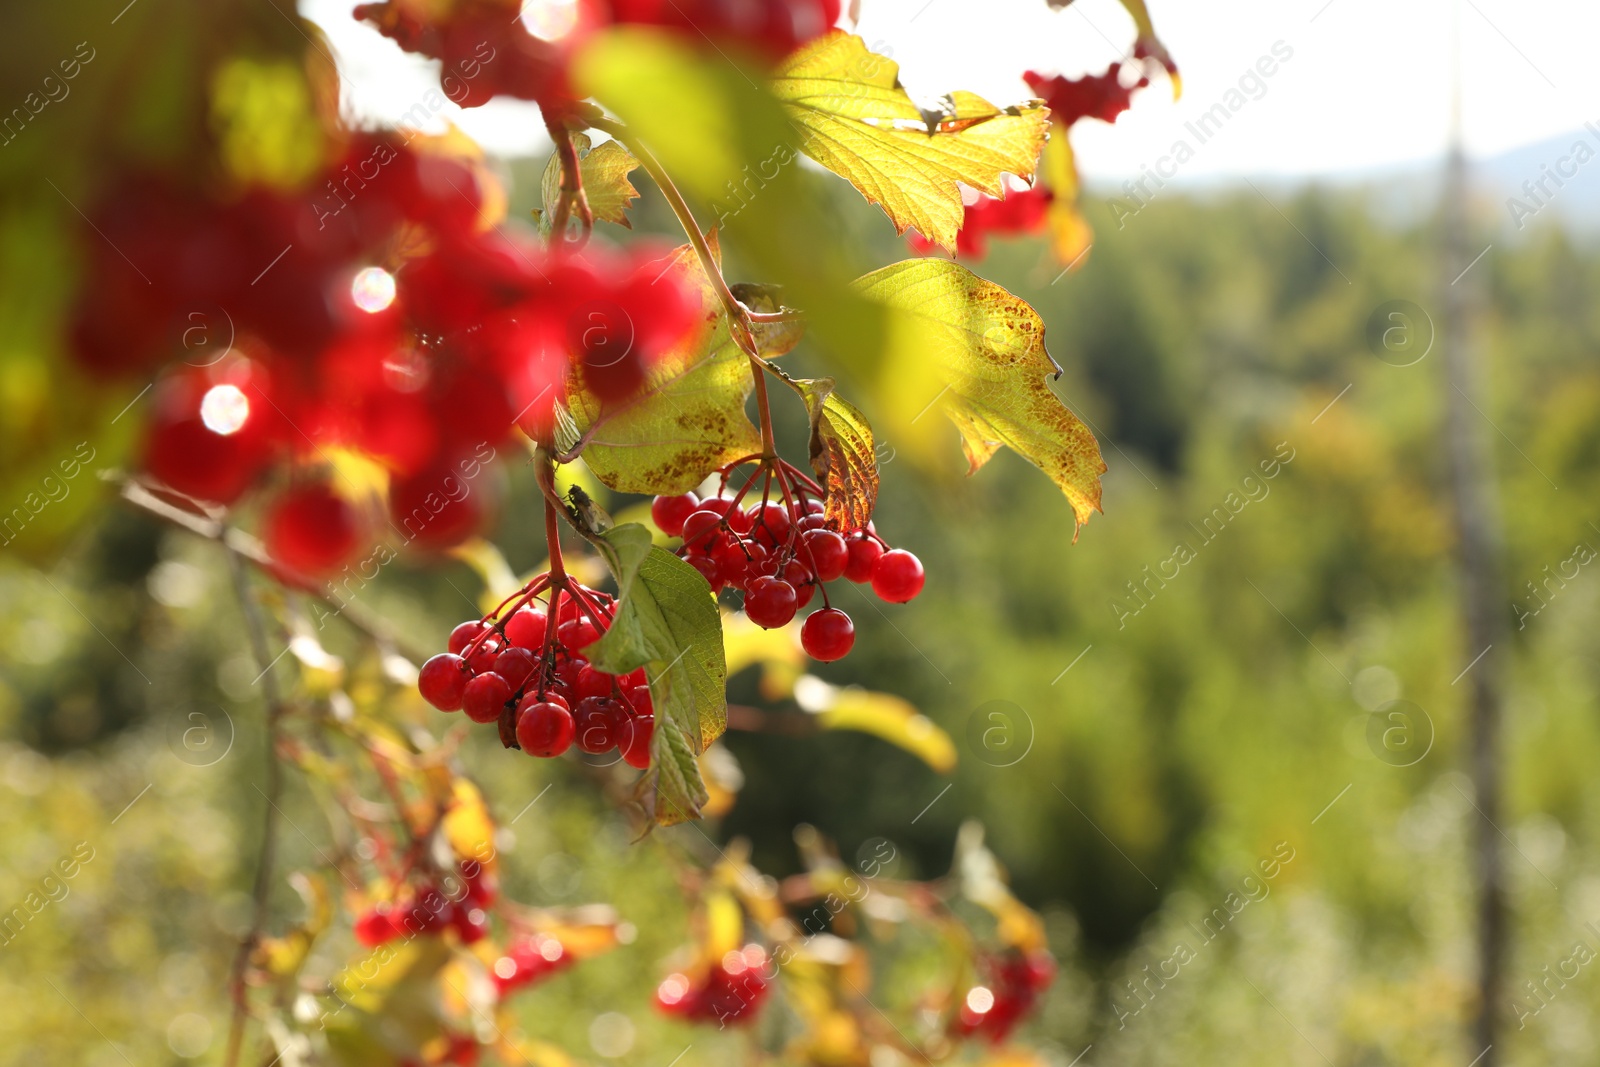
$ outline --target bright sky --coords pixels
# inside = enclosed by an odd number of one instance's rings
[[[1196,152],[1180,170],[1179,181],[1234,175],[1305,175],[1375,168],[1438,157],[1449,123],[1453,8],[1459,9],[1465,135],[1470,153],[1485,157],[1600,122],[1600,68],[1590,53],[1600,37],[1600,2],[1583,0],[1148,0],[1155,24],[1184,73],[1184,97],[1174,104],[1163,83],[1150,87],[1114,126],[1086,120],[1073,135],[1080,165],[1091,178],[1122,181],[1168,153],[1181,136]],[[1102,69],[1132,44],[1133,27],[1117,0],[1081,0],[1057,12],[1040,0],[861,0],[860,36],[901,63],[903,81],[914,96],[930,99],[949,89],[965,87],[1002,104],[1029,96],[1019,74],[1029,68],[1073,74]],[[351,0],[302,0],[301,9],[328,31],[350,87],[349,103],[357,114],[391,120],[408,110],[434,84],[431,65],[411,57],[348,17]],[[510,155],[545,152],[547,143],[532,105],[504,101],[463,113],[452,106],[444,113],[492,151]],[[1202,144],[1184,127],[1216,103],[1279,42],[1292,52],[1216,136]]]

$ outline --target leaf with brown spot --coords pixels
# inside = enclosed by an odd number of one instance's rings
[[[879,476],[874,435],[862,412],[834,393],[836,381],[829,377],[817,379],[786,379],[805,401],[811,418],[810,457],[813,468],[825,489],[825,516],[831,526],[846,531],[861,529],[871,518],[879,488]]]
[[[1046,379],[1062,373],[1045,348],[1043,321],[1027,303],[955,262],[925,257],[888,266],[856,280],[860,292],[890,309],[889,333],[881,371],[887,387],[901,394],[902,403],[916,403],[927,392],[926,406],[938,405],[959,430],[971,472],[981,467],[1004,445],[1039,467],[1067,495],[1079,527],[1100,507],[1100,474],[1107,470],[1093,435],[1051,390]]]

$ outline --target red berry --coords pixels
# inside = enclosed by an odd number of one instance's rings
[[[520,690],[532,675],[537,663],[534,653],[522,647],[511,647],[500,652],[495,660],[493,671],[504,678],[513,691]]]
[[[864,537],[848,540],[848,560],[844,576],[852,582],[863,583],[870,581],[873,569],[878,560],[884,553],[883,547],[874,540]]]
[[[845,574],[850,558],[850,550],[843,537],[832,530],[808,530],[802,537],[803,546],[798,556],[812,567],[819,581],[826,582],[835,580]]]
[[[365,947],[376,947],[396,937],[400,932],[392,919],[388,905],[381,905],[358,916],[354,924],[354,933],[358,942]]]
[[[363,524],[355,507],[326,483],[318,482],[291,487],[268,508],[263,525],[264,540],[272,557],[299,574],[318,577],[335,572],[359,550]]]
[[[558,639],[569,651],[576,652],[594,643],[601,635],[599,629],[588,619],[575,619],[560,624],[558,628]]]
[[[485,724],[497,721],[505,705],[512,698],[513,688],[504,677],[493,671],[476,675],[465,687],[462,706],[467,717],[480,724]]]
[[[683,533],[684,523],[688,516],[698,509],[699,499],[693,492],[676,496],[658,496],[653,500],[651,510],[652,519],[658,528],[669,537],[679,536]]]
[[[565,706],[548,699],[540,701],[526,699],[520,708],[516,728],[516,737],[521,748],[530,755],[547,758],[561,755],[572,743],[575,732],[573,716]]]
[[[547,619],[544,611],[531,607],[524,607],[513,613],[506,622],[504,633],[511,644],[524,649],[537,649],[542,646],[547,626]]]
[[[765,629],[771,629],[783,626],[792,620],[797,610],[797,597],[795,588],[783,579],[761,576],[751,583],[744,601],[744,610],[750,621]]]
[[[447,650],[459,656],[473,640],[490,628],[490,624],[479,620],[470,620],[460,624],[453,629],[447,641]]]
[[[914,598],[923,588],[925,577],[923,567],[915,555],[905,550],[895,549],[882,555],[873,567],[871,581],[875,593],[884,600],[893,603],[904,603]]]
[[[809,615],[801,629],[802,646],[808,655],[821,662],[831,662],[844,657],[852,649],[854,637],[853,623],[845,612],[834,608],[825,608]]]
[[[813,574],[799,559],[791,559],[785,564],[782,577],[796,590],[796,610],[805,608],[813,598],[817,587]]]
[[[701,508],[687,516],[682,527],[682,534],[685,548],[694,553],[710,554],[720,542],[716,532],[721,527],[722,517],[718,512]]]
[[[430,658],[421,668],[418,685],[420,694],[431,704],[442,711],[453,711],[461,709],[465,689],[470,677],[464,659],[452,653],[441,653]]]
[[[753,506],[747,513],[755,538],[767,547],[775,547],[785,541],[789,534],[792,524],[791,516],[784,507],[775,503]]]
[[[651,761],[650,757],[654,726],[654,718],[650,715],[642,715],[631,719],[629,732],[620,740],[623,758],[629,765],[639,769],[647,769]]]
[[[720,591],[725,586],[720,564],[710,556],[696,554],[688,557],[687,562],[698,571],[706,579],[714,594]]]
[[[493,670],[499,654],[505,646],[497,635],[484,638],[466,659],[469,670],[474,674],[480,674]]]
[[[615,680],[614,676],[586,665],[579,671],[574,688],[579,698],[600,698],[607,697],[612,693]]]
[[[604,754],[616,746],[617,739],[612,708],[613,701],[603,697],[588,697],[581,700],[574,712],[575,736],[577,745],[583,752],[593,755]]]
[[[768,548],[753,540],[741,539],[717,551],[714,556],[718,563],[725,583],[735,587],[744,587],[752,577],[757,575],[762,564],[769,558]]]
[[[653,703],[648,685],[641,685],[625,690],[625,695],[627,703],[635,715],[648,717],[653,715]]]

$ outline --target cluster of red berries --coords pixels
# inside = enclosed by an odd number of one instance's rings
[[[706,968],[704,974],[694,978],[681,972],[670,975],[659,984],[656,993],[656,1004],[665,1012],[699,1022],[717,1021],[724,1025],[748,1022],[756,1016],[770,989],[770,983],[764,971],[769,963],[767,955],[760,945],[750,944],[739,950],[729,952]]]
[[[502,997],[543,979],[569,966],[574,960],[558,938],[536,933],[514,941],[492,966],[493,980],[498,992]]]
[[[356,917],[354,933],[359,943],[369,949],[399,938],[441,934],[447,929],[453,929],[465,945],[482,940],[488,931],[488,909],[499,896],[495,882],[479,863],[469,862],[460,864],[462,891],[457,894],[449,893],[431,880],[401,887],[393,902],[384,901]]]
[[[648,252],[553,254],[522,238],[480,226],[488,197],[478,170],[458,159],[381,134],[354,136],[319,176],[295,192],[254,186],[231,196],[156,176],[125,177],[105,190],[84,233],[88,265],[72,334],[76,355],[88,369],[106,376],[142,376],[173,360],[151,395],[142,466],[157,485],[198,500],[230,506],[285,461],[294,464],[286,493],[268,509],[263,531],[271,552],[290,572],[319,579],[351,561],[381,528],[381,518],[340,493],[325,466],[330,449],[345,448],[374,459],[388,471],[390,524],[411,544],[437,551],[467,539],[487,518],[487,486],[473,481],[515,429],[548,434],[556,406],[573,378],[603,402],[620,402],[641,388],[652,360],[700,326],[700,306],[678,271],[664,273]]]
[[[440,60],[450,77],[451,98],[462,107],[479,106],[498,94],[530,99],[558,112],[573,104],[566,66],[581,43],[597,31],[613,25],[644,25],[675,31],[696,46],[707,40],[739,46],[774,60],[833,28],[841,13],[841,0],[575,0],[569,3],[522,4],[519,0],[468,0],[447,5],[427,5],[408,0],[385,0],[358,6],[353,13],[408,50]]]
[[[868,583],[880,598],[891,603],[905,603],[921,592],[925,577],[921,562],[909,551],[889,548],[870,523],[847,535],[829,527],[821,500],[805,498],[797,483],[787,505],[768,500],[742,509],[739,498],[709,497],[703,500],[693,493],[654,498],[651,518],[664,533],[683,539],[679,554],[705,577],[715,593],[727,588],[742,590],[744,614],[757,625],[769,629],[786,626],[820,589],[825,606],[807,616],[801,628],[802,645],[809,656],[825,663],[843,658],[854,644],[854,625],[847,613],[829,604],[824,584],[842,577],[857,583]]]
[[[1057,965],[1048,951],[1039,950],[1028,953],[1014,951],[984,959],[984,967],[988,975],[988,985],[974,987],[968,991],[953,1026],[955,1034],[965,1037],[980,1034],[995,1043],[1002,1042],[1033,1008],[1041,994],[1054,980]]]
[[[516,606],[502,616],[462,622],[449,636],[448,651],[431,657],[421,668],[418,685],[421,696],[441,711],[462,710],[474,723],[498,723],[503,744],[542,758],[559,756],[575,744],[584,753],[599,756],[616,749],[632,767],[648,768],[655,720],[647,678],[642,668],[618,677],[593,667],[582,652],[606,631],[615,611],[613,598],[565,579],[557,586],[544,574],[513,599]]]
[[[1000,199],[980,192],[975,201],[965,206],[962,226],[957,235],[957,254],[973,259],[982,259],[986,254],[989,235],[1014,236],[1036,233],[1044,228],[1054,195],[1049,188],[1040,183],[1027,188],[1008,189]],[[938,247],[912,229],[907,234],[910,245],[919,254],[926,255],[937,251]]]

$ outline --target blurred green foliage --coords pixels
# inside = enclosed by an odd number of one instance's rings
[[[735,734],[727,740],[747,779],[736,808],[707,833],[751,838],[756,866],[778,876],[800,869],[791,829],[808,821],[836,840],[847,861],[880,836],[896,843],[900,876],[942,874],[962,820],[981,819],[1021,898],[1044,911],[1064,970],[1030,1036],[1067,1063],[1092,1041],[1091,1062],[1466,1064],[1471,965],[1470,801],[1460,767],[1462,689],[1451,684],[1476,653],[1459,640],[1439,436],[1441,381],[1437,355],[1400,369],[1366,348],[1367,317],[1389,299],[1432,305],[1439,287],[1430,227],[1378,224],[1357,197],[1272,191],[1278,210],[1248,190],[1198,200],[1168,194],[1118,230],[1106,215],[1086,266],[1061,278],[1034,241],[999,243],[982,272],[1033,304],[1045,318],[1065,400],[1097,429],[1109,465],[1104,510],[1071,546],[1072,514],[1057,492],[1013,456],[969,480],[936,481],[885,446],[880,531],[922,556],[930,582],[917,602],[878,613],[843,592],[859,623],[856,653],[818,674],[904,695],[957,739],[962,762],[951,780],[868,735]],[[261,708],[236,606],[216,547],[132,516],[87,477],[75,489],[95,515],[44,570],[0,556],[0,909],[22,903],[81,841],[94,856],[0,951],[0,1060],[9,1063],[215,1062],[226,1027],[225,971],[244,925],[260,814]],[[638,1032],[620,1064],[729,1062],[743,1038],[669,1022],[648,1005],[668,954],[687,937],[686,909],[657,850],[707,847],[693,826],[634,842],[575,763],[535,764],[474,736],[463,755],[504,826],[508,894],[540,906],[608,900],[638,932],[633,943],[563,974],[522,997],[525,1029],[588,1059],[596,1016],[622,1012]],[[1582,543],[1599,547],[1600,413],[1600,253],[1545,228],[1518,245],[1498,243],[1478,267],[1508,541],[1506,611]],[[1600,576],[1587,566],[1516,633],[1510,680],[1508,854],[1516,910],[1514,986],[1565,959],[1600,910],[1600,829],[1592,768],[1600,754]],[[451,622],[476,612],[477,578],[464,566],[403,564],[359,594],[419,645],[441,644]],[[1597,1063],[1599,990],[1586,970],[1510,1036],[1514,1062]],[[845,256],[879,264],[904,256],[886,221],[839,182],[796,171],[838,224]],[[1422,707],[1436,735],[1425,757],[1403,768],[1381,761],[1367,740],[1372,711],[1397,697]],[[497,540],[519,572],[542,559],[527,471],[513,468]],[[289,788],[282,870],[316,865],[330,829],[301,783]],[[1000,753],[983,743],[987,702],[1010,701],[1031,744]],[[199,766],[181,739],[196,712],[234,743],[214,766]],[[644,189],[636,225],[666,233],[672,223],[654,189]],[[1195,530],[1232,492],[1248,501],[1209,540]],[[779,440],[803,441],[804,411],[781,398]],[[1175,577],[1148,579],[1182,541],[1194,549]],[[753,673],[732,679],[731,702],[761,705]],[[273,895],[280,928],[299,914],[283,883]],[[333,621],[321,638],[342,655],[356,647]],[[1260,870],[1282,843],[1294,854],[1270,880]],[[1209,941],[1202,923],[1220,907],[1230,921]],[[822,368],[802,346],[795,373]],[[1259,464],[1293,453],[1268,480]],[[1172,977],[1177,944],[1193,953]]]

